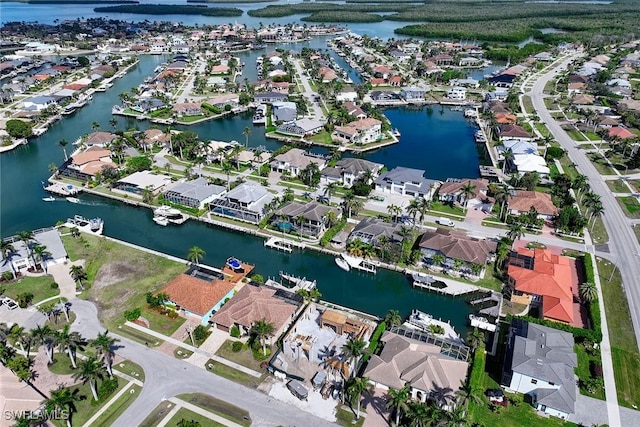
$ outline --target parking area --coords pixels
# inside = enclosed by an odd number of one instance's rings
[[[29,329],[34,328],[45,321],[45,316],[39,312],[36,307],[31,307],[24,309],[18,307],[14,309],[9,309],[8,305],[3,303],[0,307],[0,323],[6,323],[7,325],[11,325],[17,323],[26,328],[24,329]]]

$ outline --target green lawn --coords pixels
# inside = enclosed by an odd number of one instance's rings
[[[339,407],[336,413],[337,423],[345,427],[353,426],[360,427],[364,424],[365,418],[361,416],[357,422],[355,420],[355,415],[351,410],[344,407]],[[361,414],[365,412],[364,408],[361,407]]]
[[[323,130],[317,134],[313,135],[310,139],[315,142],[332,145],[333,143],[330,132]]]
[[[601,218],[596,218],[591,227],[590,234],[592,239],[595,244],[602,244],[608,242],[608,234]]]
[[[587,137],[586,139],[581,132],[576,130],[568,130],[567,133],[573,140],[578,141],[587,141]]]
[[[211,359],[209,359],[206,365],[207,370],[215,374],[245,386],[252,388],[257,388],[261,384],[264,379],[265,375],[259,378],[251,376],[243,372],[220,363]]]
[[[174,319],[173,319],[166,315],[163,315],[153,310],[148,309],[144,309],[142,312],[142,317],[149,321],[150,329],[168,336],[171,336],[186,320],[185,318],[180,316]]]
[[[86,259],[85,269],[88,277],[87,284],[88,290],[84,292],[83,296],[97,302],[100,319],[106,328],[115,330],[124,323],[123,312],[136,307],[142,308],[146,305],[145,292],[157,292],[176,276],[185,271],[185,265],[168,259],[97,237],[88,235],[84,235],[78,239],[67,235],[62,238],[71,260]],[[95,279],[99,278],[99,286],[93,286]]]
[[[262,362],[254,359],[253,354],[246,344],[243,347],[242,351],[235,353],[232,350],[232,345],[233,341],[229,340],[226,340],[215,354],[219,356],[259,372],[263,371],[260,366]]]
[[[640,378],[637,374],[640,370],[640,357],[632,324],[628,305],[625,293],[622,287],[622,280],[619,270],[611,263],[605,259],[597,258],[597,264],[601,281],[613,360],[613,365],[619,404],[630,408],[632,404],[640,405]]]
[[[532,102],[530,96],[526,95],[522,96],[522,104],[526,113],[529,114],[533,114],[535,111],[534,106],[533,108]]]
[[[433,215],[434,212],[438,214],[443,213],[462,217],[466,214],[462,207],[456,206],[451,207],[451,206],[438,202],[432,202],[430,211]]]
[[[229,420],[236,423],[247,427],[251,425],[251,420],[249,412],[230,403],[220,400],[208,395],[200,393],[192,393],[188,394],[183,394],[176,396],[178,398]]]
[[[117,329],[118,334],[144,345],[151,347],[156,347],[163,343],[164,341],[156,338],[137,329],[132,328],[126,325],[119,325]]]
[[[564,173],[570,178],[573,180],[579,174],[575,166],[571,161],[568,156],[564,155],[560,160],[560,162],[563,168]]]
[[[591,378],[590,363],[593,362],[601,365],[602,363],[599,350],[595,355],[588,354],[584,346],[577,344],[573,346],[578,360],[578,366],[576,369],[576,373],[581,380],[586,380]],[[606,400],[604,389],[604,386],[594,394],[589,393],[584,387],[580,387],[580,394],[602,400]]]
[[[589,131],[584,132],[584,133],[589,140],[592,141],[598,141],[602,139],[600,136],[595,133],[591,131]]]
[[[197,422],[201,426],[210,426],[217,427],[219,426],[224,427],[224,425],[204,416],[184,408],[180,408],[176,414],[169,420],[166,426],[171,427],[177,427],[181,420],[193,421]]]
[[[144,382],[145,378],[145,373],[141,366],[129,360],[125,360],[121,362],[113,365],[113,369],[121,372],[137,379]]]
[[[620,197],[616,198],[617,202],[621,205],[623,211],[627,217],[635,219],[640,218],[640,203],[636,197],[630,196],[625,197]]]
[[[175,405],[168,401],[161,402],[141,423],[139,427],[153,427],[158,425],[168,414]]]
[[[48,366],[49,371],[55,374],[60,375],[69,375],[74,373],[75,371],[72,366],[69,358],[66,352],[62,353],[54,353],[54,363]],[[77,356],[76,358],[76,364],[78,361]]]
[[[94,421],[93,426],[109,426],[114,425],[115,420],[128,408],[139,395],[142,389],[142,388],[134,384],[132,384],[126,392],[122,395],[111,405]]]
[[[601,175],[610,175],[614,174],[614,172],[605,158],[599,154],[595,153],[588,153],[588,157]]]
[[[127,383],[124,379],[118,379],[118,387],[109,395],[102,397],[95,403],[93,397],[89,384],[90,383],[74,385],[70,388],[79,390],[78,396],[84,396],[81,400],[75,403],[77,410],[78,411],[71,416],[72,426],[83,426],[99,409],[122,389]],[[62,426],[66,426],[66,422],[63,420],[51,420],[52,424],[62,427]],[[99,388],[100,381],[98,385]]]
[[[627,193],[631,190],[627,187],[623,180],[619,179],[615,179],[617,180],[609,180],[605,181],[610,190],[615,193]]]
[[[548,129],[544,123],[535,123],[535,125],[536,129],[540,132],[543,137],[550,135],[551,135]]]
[[[54,283],[53,276],[48,276],[36,277],[25,277],[19,278],[15,281],[5,282],[0,285],[0,294],[11,298],[17,301],[17,295],[23,293],[30,293],[34,295],[32,304],[34,304],[51,297],[59,295],[59,288],[52,289],[50,285]]]

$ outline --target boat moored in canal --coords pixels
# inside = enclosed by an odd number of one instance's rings
[[[81,231],[92,234],[98,235],[102,235],[103,232],[104,222],[101,218],[97,217],[91,219],[87,219],[79,215],[74,215],[74,218],[68,218],[65,224],[66,227],[73,228],[77,228]]]
[[[339,256],[335,258],[335,262],[338,266],[340,268],[344,270],[345,271],[350,271],[350,266],[347,262],[342,256]]]
[[[181,224],[185,222],[188,218],[188,216],[184,214],[179,210],[171,207],[167,205],[164,205],[157,208],[153,211],[154,217],[155,219],[156,217],[165,218],[169,222],[175,224]]]

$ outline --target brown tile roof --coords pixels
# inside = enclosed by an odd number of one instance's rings
[[[557,208],[553,203],[551,198],[548,194],[532,191],[519,190],[509,199],[508,204],[509,209],[517,211],[521,213],[527,213],[533,206],[539,214],[546,215],[553,215],[557,214]]]
[[[99,161],[105,158],[109,158],[111,154],[110,150],[95,146],[89,148],[83,152],[73,155],[72,160],[72,164],[78,166],[82,166],[90,162]]]
[[[279,298],[273,297],[277,290],[263,286],[245,285],[221,309],[212,316],[211,321],[231,329],[234,324],[239,324],[246,328],[250,328],[257,320],[264,319],[268,322],[274,325],[277,331],[292,318],[290,317],[297,311],[297,306],[289,303]]]
[[[514,124],[509,124],[501,127],[500,132],[500,137],[526,138],[531,138],[531,135],[522,127],[518,125]]]
[[[482,264],[486,263],[491,254],[495,252],[497,243],[492,241],[475,239],[461,233],[443,229],[438,229],[435,231],[426,231],[419,242],[419,247],[439,251],[447,257],[477,264]]]
[[[85,141],[86,145],[106,144],[111,143],[117,136],[109,132],[105,132],[99,131],[101,132],[95,132],[90,134]]]
[[[181,274],[170,282],[163,288],[162,292],[166,293],[172,301],[188,311],[201,315],[205,314],[213,307],[228,293],[234,288],[235,284],[225,280],[215,280],[210,282],[185,274]]]
[[[473,188],[471,198],[477,198],[482,192],[486,193],[489,187],[489,181],[486,179],[456,179],[451,181],[447,180],[437,190],[438,195],[444,196],[451,194],[457,195],[458,194],[462,194],[462,188],[470,184]]]

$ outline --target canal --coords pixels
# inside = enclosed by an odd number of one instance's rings
[[[91,132],[91,124],[95,121],[108,131],[111,107],[119,102],[118,94],[141,83],[165,58],[154,56],[141,56],[139,64],[124,77],[115,81],[114,87],[104,93],[96,93],[92,102],[78,112],[54,124],[47,133],[26,145],[0,156],[0,235],[4,237],[26,230],[49,226],[76,214],[88,217],[101,216],[105,221],[105,235],[184,258],[192,245],[202,247],[206,252],[204,263],[220,267],[228,256],[235,256],[256,265],[256,273],[274,277],[281,271],[316,280],[325,300],[377,315],[383,315],[390,309],[397,309],[404,315],[416,308],[451,321],[458,331],[465,331],[469,308],[463,300],[440,296],[412,289],[406,277],[383,269],[376,276],[352,272],[344,272],[335,265],[333,257],[310,251],[298,252],[288,255],[264,248],[262,239],[216,228],[192,220],[179,227],[159,227],[152,220],[150,210],[128,206],[110,200],[88,195],[81,196],[82,204],[72,204],[63,200],[47,203],[41,200],[45,195],[41,185],[49,176],[48,165],[63,163],[63,152],[58,143],[62,138],[72,142],[80,135]],[[477,176],[477,159],[472,140],[472,128],[459,113],[434,106],[431,114],[425,109],[390,109],[385,112],[392,122],[403,134],[402,143],[364,156],[376,161],[382,161],[389,167],[400,165],[427,169],[427,176],[438,178],[449,176]],[[251,119],[247,116],[207,122],[190,128],[206,139],[243,140],[242,131]],[[273,150],[278,144],[265,140],[262,129],[254,128],[249,145],[266,145]],[[119,117],[118,128],[146,128],[148,123]],[[457,159],[463,151],[468,164]],[[450,132],[460,132],[459,136],[452,137]],[[450,144],[455,138],[457,146]],[[462,149],[470,144],[470,150]]]

